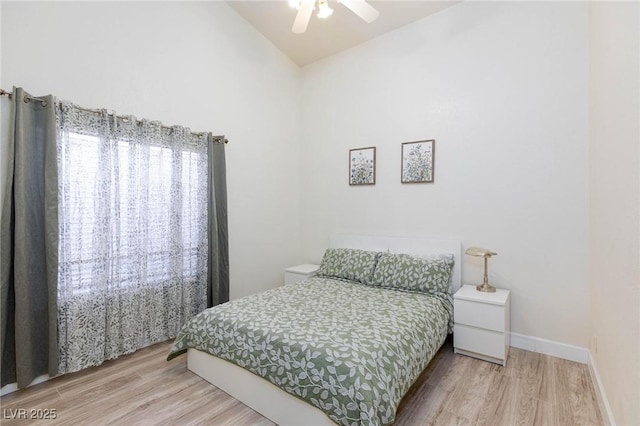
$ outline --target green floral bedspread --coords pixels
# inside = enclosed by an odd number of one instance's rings
[[[168,356],[169,360],[191,348],[205,351],[246,369],[325,412],[336,423],[346,425],[384,425],[392,423],[400,400],[442,344],[448,332],[452,308],[450,301],[427,295],[372,287],[328,278],[313,278],[302,282],[277,288],[210,308],[193,317],[181,330]]]

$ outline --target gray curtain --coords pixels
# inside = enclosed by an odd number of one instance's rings
[[[209,137],[208,174],[209,181],[208,232],[209,250],[208,267],[208,295],[207,306],[211,307],[229,301],[229,269],[228,246],[227,202],[225,148],[224,137],[219,138]]]
[[[53,96],[41,97],[46,103],[25,99],[30,95],[20,88],[13,88],[13,117],[8,150],[7,185],[2,207],[0,251],[1,305],[1,386],[17,382],[18,387],[25,387],[42,374],[56,375],[58,371],[57,314],[58,226],[58,194],[56,139],[56,123]]]

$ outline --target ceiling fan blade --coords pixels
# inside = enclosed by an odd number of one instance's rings
[[[301,34],[305,32],[307,28],[312,13],[314,8],[315,0],[302,0],[301,2],[292,28],[292,32],[297,34]]]
[[[379,16],[380,12],[364,0],[338,0],[338,2],[342,4],[364,20],[365,22],[370,23],[376,20]]]

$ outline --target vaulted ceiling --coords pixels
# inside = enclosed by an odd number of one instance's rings
[[[377,20],[368,24],[335,0],[329,0],[330,7],[334,9],[333,15],[326,19],[319,19],[314,12],[305,34],[293,34],[291,30],[297,11],[289,6],[287,0],[273,1],[230,1],[226,2],[240,15],[252,25],[299,66],[304,66],[323,58],[352,47],[400,27],[438,12],[459,2],[460,1],[406,1],[402,0],[368,1],[381,13]]]

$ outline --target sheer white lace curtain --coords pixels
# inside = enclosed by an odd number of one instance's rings
[[[148,345],[174,337],[185,320],[207,307],[208,218],[208,135],[199,136],[182,127],[165,128],[159,122],[139,121],[134,117],[118,118],[103,111],[94,113],[65,102],[58,102],[56,115],[58,129],[59,247],[58,301],[59,373],[66,373],[93,366]]]

